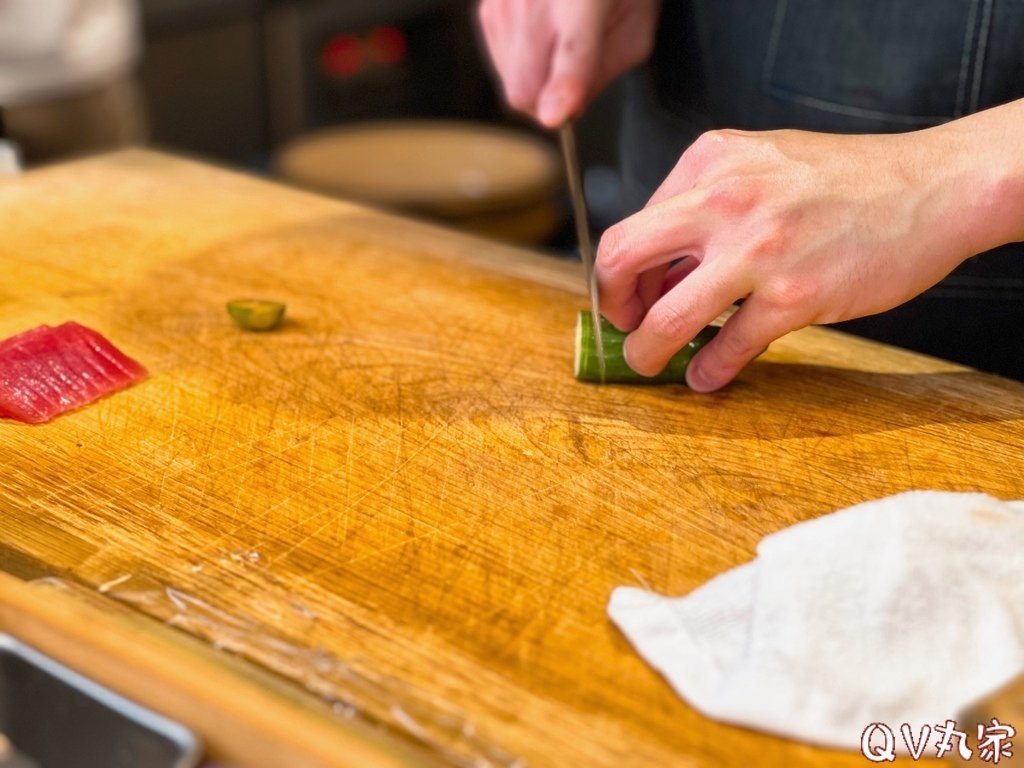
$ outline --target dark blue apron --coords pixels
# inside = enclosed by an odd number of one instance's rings
[[[665,0],[656,48],[650,64],[630,77],[624,114],[621,151],[625,188],[632,209],[639,209],[696,135],[721,126],[755,130],[786,128],[845,133],[892,133],[935,125],[1024,96],[1024,0]],[[885,313],[835,326],[847,331],[1024,380],[1024,245],[1016,244],[976,256],[935,287],[902,306]]]

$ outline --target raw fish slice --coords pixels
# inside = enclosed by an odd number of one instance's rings
[[[68,335],[53,328],[45,337],[38,336],[7,348],[6,353],[0,353],[0,400],[5,401],[2,407],[13,417],[32,423],[47,421],[63,412],[74,409],[127,385],[130,381],[124,373],[80,340],[61,338]],[[77,367],[71,369],[69,362]]]
[[[72,396],[76,393],[54,375],[48,364],[48,358],[27,354],[23,349],[17,348],[0,356],[0,387],[3,393],[0,397],[14,417],[26,421],[35,422],[48,420],[63,410],[70,410],[78,405],[80,399]]]
[[[101,397],[108,391],[119,388],[127,383],[119,370],[116,377],[98,365],[87,350],[74,346],[69,346],[63,353],[64,357],[63,362],[67,367],[80,372],[80,383],[88,402]]]
[[[124,373],[127,381],[130,382],[147,375],[146,369],[136,361],[125,355],[100,334],[93,330],[74,322],[66,322],[54,330],[62,333],[66,333],[69,339],[74,338],[79,339],[100,357],[106,359],[112,365]]]
[[[47,336],[53,329],[51,326],[43,325],[18,334],[0,342],[0,354],[3,354],[6,350],[36,341]]]
[[[81,326],[71,327],[77,324],[67,323],[54,329],[53,336],[60,335],[65,338],[58,347],[50,348],[48,358],[55,369],[69,366],[77,372],[80,379],[97,385],[96,395],[101,396],[109,390],[117,389],[132,383],[137,377],[128,373],[122,364],[109,359],[95,348],[113,347],[101,337],[99,342],[92,336],[87,336],[77,331]]]
[[[76,407],[99,397],[106,391],[103,387],[92,384],[96,374],[77,350],[82,344],[62,342],[59,337],[60,329],[48,328],[42,333],[30,331],[15,337],[15,343],[7,345],[7,359],[23,361],[29,367],[20,369],[23,373],[33,370],[33,365],[38,367],[34,372],[40,385],[40,390],[51,394],[56,404],[66,407]],[[121,379],[111,383],[122,384]],[[0,358],[4,354],[0,348]]]
[[[47,420],[60,411],[60,405],[55,398],[55,393],[37,380],[36,365],[27,360],[12,359],[8,353],[0,357],[0,410],[10,417],[31,423]]]
[[[73,369],[66,362],[67,350],[51,350],[35,342],[30,342],[16,347],[10,351],[9,356],[20,361],[23,371],[31,372],[39,382],[45,385],[46,393],[52,395],[58,405],[69,408],[78,406],[90,399],[87,381],[80,372]],[[94,391],[93,398],[100,393]]]
[[[64,412],[80,407],[127,386],[148,375],[144,367],[124,354],[98,333],[76,323],[70,322],[57,327],[41,326],[0,342],[0,415],[30,423],[45,422]]]

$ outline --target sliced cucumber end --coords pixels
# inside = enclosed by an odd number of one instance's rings
[[[582,358],[584,345],[582,337],[584,330],[583,326],[584,322],[584,314],[580,312],[577,317],[575,332],[574,361],[574,376],[577,380],[581,379],[582,367]]]
[[[263,299],[236,299],[227,302],[226,308],[229,314],[239,327],[249,331],[268,331],[278,327],[284,319],[286,304],[278,301]]]

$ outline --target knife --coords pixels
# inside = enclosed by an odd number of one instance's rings
[[[599,302],[599,293],[594,266],[595,257],[591,240],[587,209],[583,189],[575,139],[574,128],[572,122],[567,122],[558,130],[563,154],[581,258],[584,265],[590,301],[590,310],[598,361],[598,367],[601,384],[606,381],[606,368]]]

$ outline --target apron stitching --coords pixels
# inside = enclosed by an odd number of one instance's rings
[[[766,89],[771,90],[773,86],[771,80],[771,75],[774,67],[777,54],[782,25],[786,14],[788,0],[777,0],[775,16],[769,40],[768,47],[762,74],[762,86]]]
[[[967,93],[967,78],[976,23],[979,0],[972,0],[968,23],[965,35],[963,51],[959,76],[955,108],[955,117],[959,118],[964,115],[965,104]]]
[[[788,9],[788,0],[776,0],[776,8],[762,70],[762,87],[766,92],[815,109],[866,119],[882,120],[909,125],[924,125],[942,123],[965,115],[969,92],[971,96],[972,111],[976,111],[980,90],[981,72],[991,20],[993,0],[971,0],[964,40],[956,95],[952,115],[909,115],[868,109],[835,102],[804,94],[780,86],[773,82],[772,77],[778,54],[782,29]],[[975,58],[973,76],[971,72],[972,53],[975,47],[975,34],[978,27],[979,6],[983,1],[979,53]]]
[[[974,67],[972,95],[969,109],[972,113],[977,111],[979,107],[984,60],[986,55],[988,38],[990,34],[991,23],[994,0],[984,0],[983,12],[978,44],[978,51]]]
[[[900,114],[874,110],[832,102],[815,97],[807,96],[772,84],[769,92],[774,95],[783,96],[791,101],[824,111],[868,119],[884,120],[895,123],[914,125],[924,125],[942,123],[950,119],[950,115],[925,116]]]

